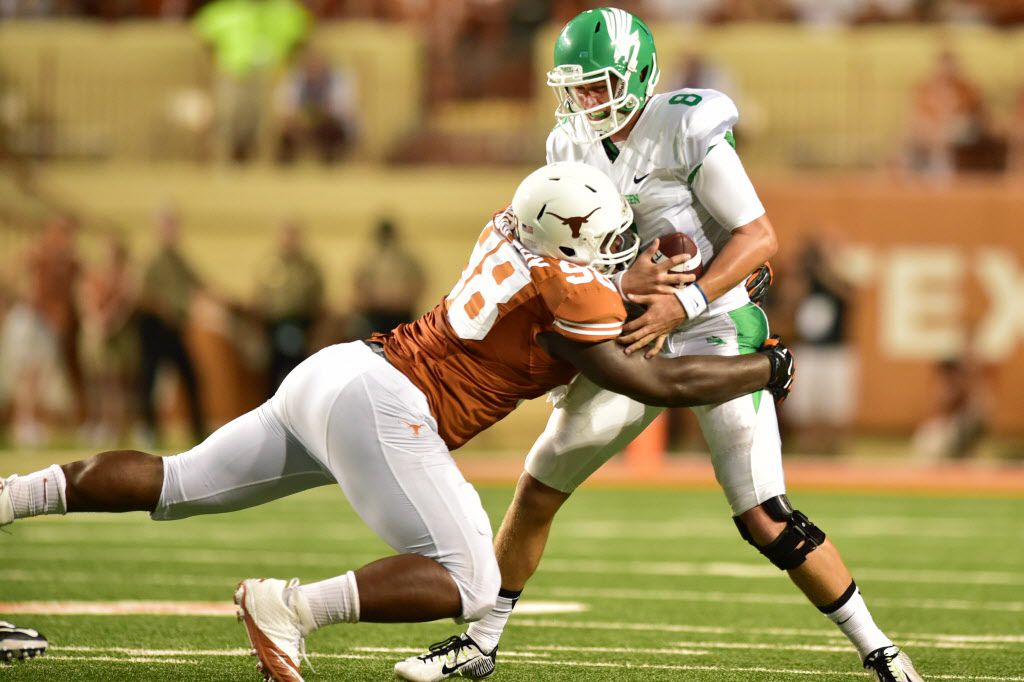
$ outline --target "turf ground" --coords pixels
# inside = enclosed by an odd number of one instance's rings
[[[835,681],[867,679],[846,640],[777,572],[740,540],[718,493],[706,490],[584,489],[562,510],[543,563],[504,638],[495,680],[702,680],[756,682],[796,680]],[[46,657],[0,668],[2,680],[257,680],[242,626],[230,616],[230,596],[239,578],[252,576],[299,577],[307,581],[334,575],[389,552],[355,517],[336,488],[322,488],[253,510],[170,523],[152,523],[142,514],[35,519],[17,523],[0,540],[0,616],[39,629],[52,640]],[[1024,680],[1024,498],[823,494],[797,490],[793,496],[799,506],[831,534],[848,560],[880,624],[911,652],[927,680]],[[336,626],[314,634],[308,641],[313,667],[308,680],[390,680],[393,661],[461,630],[450,622],[428,624]],[[483,487],[480,492],[496,526],[512,492],[509,487]],[[91,609],[143,611],[137,615],[85,615]],[[558,602],[570,612],[538,613],[545,602]],[[153,615],[157,608],[178,608],[186,615]]]

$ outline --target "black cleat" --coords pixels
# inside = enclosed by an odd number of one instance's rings
[[[878,682],[925,682],[915,669],[909,657],[896,646],[889,646],[872,651],[865,659],[864,664],[865,669],[870,671],[877,675]]]
[[[4,663],[31,658],[44,654],[48,646],[48,640],[36,630],[28,628],[20,628],[11,623],[4,621],[0,621],[0,663]]]

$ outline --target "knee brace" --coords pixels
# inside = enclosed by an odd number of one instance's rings
[[[827,535],[815,525],[803,514],[797,510],[793,510],[786,495],[781,495],[765,501],[760,505],[773,521],[786,521],[786,527],[771,543],[762,547],[757,544],[739,516],[733,518],[742,537],[781,570],[795,569],[804,563],[806,556],[825,541]]]

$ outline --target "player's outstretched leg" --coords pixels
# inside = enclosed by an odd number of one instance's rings
[[[138,451],[107,451],[90,458],[59,466],[54,465],[24,476],[14,475],[0,481],[0,526],[8,525],[17,519],[43,515],[90,511],[110,512],[153,511],[159,501],[163,479],[163,458]]]

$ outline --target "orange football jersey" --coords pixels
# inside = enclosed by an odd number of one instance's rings
[[[426,394],[441,435],[450,449],[455,449],[511,412],[521,400],[538,397],[552,388],[569,382],[577,372],[572,365],[549,355],[535,339],[539,333],[554,332],[579,342],[599,342],[617,338],[627,315],[619,295],[610,280],[588,267],[531,253],[510,235],[501,216],[485,227],[459,282],[441,303],[417,321],[399,326],[388,334],[375,334],[372,340],[383,343],[388,360]]]

